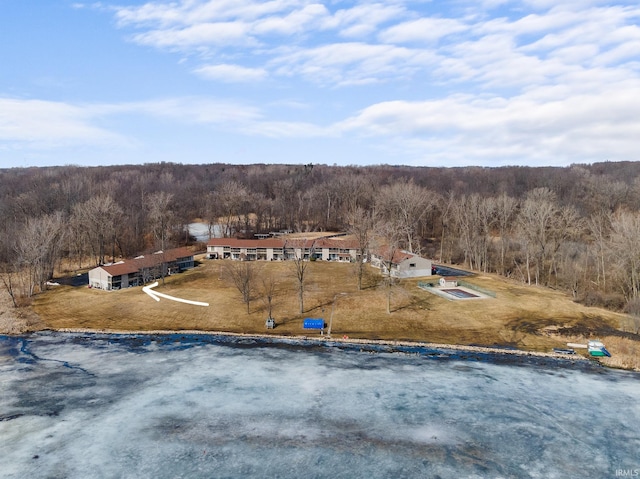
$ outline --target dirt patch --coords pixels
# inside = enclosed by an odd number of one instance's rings
[[[594,324],[587,324],[579,323],[568,327],[562,327],[557,330],[558,334],[570,337],[577,336],[588,338],[609,336],[610,337],[625,338],[634,341],[640,341],[640,335],[633,333],[619,330],[607,324],[600,323]]]
[[[555,326],[558,324],[558,320],[554,318],[530,316],[528,317],[519,317],[507,322],[506,326],[510,329],[516,332],[520,332],[530,334],[540,334],[545,329],[551,326]]]

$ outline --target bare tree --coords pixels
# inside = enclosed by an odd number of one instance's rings
[[[207,224],[209,238],[212,238],[216,236],[217,232],[223,233],[222,229],[220,226],[220,221],[221,211],[218,205],[216,192],[211,191],[206,194],[204,201],[204,218]]]
[[[640,334],[640,298],[634,298],[629,300],[626,307],[626,311],[629,316],[628,321],[628,327],[632,333],[636,334]]]
[[[314,200],[315,209],[314,210],[316,221],[323,229],[341,229],[345,223],[349,224],[349,214],[357,208],[369,209],[373,204],[374,191],[369,178],[365,175],[356,175],[352,173],[347,173],[327,182],[321,183],[313,187],[316,192]]]
[[[97,264],[104,264],[107,247],[111,246],[112,260],[115,255],[116,233],[116,228],[118,224],[118,219],[121,215],[122,211],[120,207],[110,195],[99,195],[91,198],[83,203],[74,205],[73,213],[75,219],[86,236],[95,260]]]
[[[299,302],[299,313],[304,314],[304,295],[306,282],[308,278],[308,269],[310,262],[305,257],[304,252],[307,247],[307,243],[306,241],[301,244],[299,248],[294,248],[294,252],[293,256],[290,260],[292,265],[292,269],[297,281],[298,296]],[[285,243],[285,250],[287,247],[287,243]]]
[[[16,287],[12,271],[1,273],[0,276],[2,279],[3,284],[12,301],[14,308],[18,308],[17,295]]]
[[[147,199],[147,206],[149,210],[149,218],[154,235],[159,243],[160,250],[164,251],[168,245],[168,240],[173,226],[174,214],[171,208],[171,203],[173,199],[173,194],[161,191],[150,194]]]
[[[546,279],[541,277],[545,271],[545,265],[549,257],[550,249],[550,237],[553,226],[553,219],[557,212],[555,193],[547,188],[537,188],[529,192],[521,207],[518,217],[519,232],[524,245],[526,257],[527,283],[531,285],[531,261],[535,266],[535,280],[536,284],[546,283]]]
[[[558,274],[557,265],[558,254],[561,248],[566,245],[571,244],[584,233],[584,227],[585,223],[576,210],[571,206],[558,207],[556,213],[553,218],[550,235],[550,255],[549,264],[546,277],[549,278],[553,275],[557,283]]]
[[[263,273],[260,277],[261,291],[263,300],[267,308],[268,315],[268,319],[273,319],[273,301],[276,294],[279,282],[277,278],[270,272],[266,274]]]
[[[493,207],[495,214],[495,225],[499,237],[500,251],[500,273],[504,275],[506,270],[505,267],[505,258],[509,241],[509,237],[513,229],[513,225],[517,210],[517,201],[504,193],[493,200]]]
[[[531,261],[535,268],[534,272],[536,284],[548,285],[553,277],[557,278],[557,259],[560,248],[567,242],[578,238],[583,232],[583,222],[575,208],[568,206],[560,207],[557,203],[555,194],[547,188],[536,188],[528,193],[520,209],[517,219],[520,237],[526,254],[527,280],[531,285]]]
[[[292,230],[299,222],[298,213],[300,209],[299,204],[298,188],[293,178],[286,178],[275,181],[273,189],[275,198],[274,207],[276,214],[279,229],[285,227]]]
[[[440,247],[440,256],[439,261],[444,262],[444,248],[447,241],[446,233],[450,228],[452,220],[453,211],[453,207],[455,200],[455,196],[452,191],[445,196],[440,196],[437,200],[437,204],[440,210],[441,227],[442,229]]]
[[[568,241],[562,243],[559,252],[557,260],[558,270],[556,273],[556,279],[561,283],[563,287],[571,291],[574,300],[577,300],[581,291],[585,289],[585,285],[587,282],[587,257],[585,245],[577,242]]]
[[[232,236],[235,232],[243,214],[247,214],[243,210],[243,205],[249,193],[243,184],[236,181],[227,181],[218,187],[213,194],[213,200],[215,203],[215,209],[219,212],[223,222],[222,226],[224,238]]]
[[[616,271],[621,288],[627,300],[640,298],[640,240],[640,213],[634,212],[622,212],[614,216],[611,225],[612,229],[610,246],[612,253],[612,257],[616,259]]]
[[[68,221],[67,232],[67,236],[69,255],[76,260],[79,268],[82,268],[83,262],[89,250],[88,237],[85,231],[80,215],[72,214]]]
[[[61,244],[64,234],[64,224],[62,212],[57,212],[36,218],[28,218],[21,231],[15,247],[18,269],[26,272],[25,279],[24,296],[31,297],[38,289],[42,292],[45,288],[45,283],[52,277],[55,265],[59,258]]]
[[[489,198],[484,198],[477,194],[473,194],[469,196],[463,194],[454,202],[455,220],[458,226],[461,246],[465,256],[465,261],[468,261],[470,268],[485,272],[488,270],[488,255],[490,240],[490,234],[494,216],[493,214],[494,204]]]
[[[417,234],[417,226],[425,217],[428,211],[434,207],[436,199],[434,194],[417,185],[411,180],[402,180],[383,187],[377,196],[376,203],[378,212],[383,218],[396,224],[403,236],[403,242],[409,252],[419,252],[420,246],[420,239]]]
[[[250,314],[250,304],[257,286],[258,272],[258,268],[254,262],[250,261],[236,261],[230,260],[224,264],[223,271],[226,277],[236,288],[240,294],[243,302],[247,308],[247,314]]]
[[[356,273],[358,290],[362,290],[362,284],[364,273],[364,268],[365,262],[369,253],[369,244],[376,220],[374,211],[368,210],[357,206],[348,213],[347,220],[349,225],[348,232],[353,235],[357,244],[358,252],[356,256]]]
[[[252,196],[252,209],[255,216],[255,225],[256,231],[261,232],[268,231],[272,228],[273,220],[273,201],[262,194],[258,193],[254,193]]]
[[[591,235],[595,249],[596,262],[596,284],[600,286],[606,291],[607,285],[607,265],[606,256],[608,249],[611,230],[612,214],[607,211],[602,212],[594,214],[590,217],[587,223],[588,229]]]
[[[393,288],[396,282],[393,273],[393,267],[401,250],[399,246],[403,235],[396,223],[385,221],[378,221],[375,228],[375,235],[372,241],[377,255],[381,262],[381,272],[384,278],[383,283],[386,293],[386,308],[387,314],[391,314],[391,300]]]

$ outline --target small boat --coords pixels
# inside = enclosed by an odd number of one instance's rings
[[[606,349],[604,345],[601,341],[597,340],[592,340],[588,342],[588,351],[591,356],[596,357],[610,357],[611,355]]]
[[[553,348],[553,352],[557,354],[573,355],[576,354],[575,350],[570,348]]]

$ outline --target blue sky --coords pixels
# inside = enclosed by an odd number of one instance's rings
[[[335,1],[277,0],[198,0],[97,2],[0,0],[0,166],[101,165],[160,162],[195,163],[316,163],[346,165],[397,164],[417,166],[449,166],[554,165],[640,159],[640,6],[637,1],[559,0]]]

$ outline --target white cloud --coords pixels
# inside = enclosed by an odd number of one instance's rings
[[[571,89],[584,89],[580,83],[568,83],[577,72],[592,71],[594,78],[602,76],[601,68],[608,68],[611,74],[617,75],[626,70],[638,70],[634,64],[626,65],[622,63],[634,60],[633,52],[637,50],[639,29],[634,25],[626,24],[638,15],[638,9],[615,7],[572,9],[555,6],[547,12],[531,14],[512,20],[503,17],[473,24],[470,35],[443,46],[437,52],[444,59],[435,69],[436,78],[443,82],[448,80],[459,83],[472,82],[483,90],[499,91],[505,88],[515,88],[527,90],[540,85],[563,84]],[[600,88],[606,85],[602,84],[594,87]]]
[[[515,20],[511,21],[504,17],[495,18],[482,23],[478,23],[475,27],[476,33],[481,35],[486,34],[508,34],[514,37],[550,32],[572,25],[581,23],[580,15],[570,11],[559,9],[554,9],[540,14],[536,13],[529,14]]]
[[[385,30],[380,35],[381,40],[388,43],[425,42],[435,42],[444,37],[451,34],[467,30],[469,27],[462,22],[454,19],[440,18],[430,18],[427,17],[398,24]]]
[[[110,114],[130,113],[140,115],[146,115],[157,118],[169,118],[184,124],[205,124],[215,126],[222,126],[232,128],[252,122],[259,121],[262,116],[258,108],[245,105],[239,102],[213,99],[205,97],[174,97],[176,98],[156,99],[147,101],[126,103],[112,105]]]
[[[492,9],[500,6],[506,4],[510,3],[511,0],[479,0],[481,4],[484,9]]]
[[[122,143],[127,141],[122,136],[96,125],[97,112],[90,107],[74,105],[57,102],[38,100],[28,100],[5,98],[0,98],[0,142],[13,143],[28,143],[34,146],[43,147],[54,147],[72,143],[81,144],[95,144]]]
[[[549,0],[374,1],[254,0],[151,0],[135,6],[113,8],[119,25],[133,42],[185,54],[181,68],[206,80],[252,85],[252,104],[198,97],[173,97],[168,99],[108,105],[56,105],[71,138],[84,128],[96,137],[113,134],[100,128],[102,116],[137,115],[206,126],[214,130],[274,138],[307,138],[349,135],[377,142],[415,159],[431,155],[448,161],[485,162],[584,161],[592,159],[635,159],[640,133],[637,117],[640,94],[640,7],[629,0],[569,0],[560,2]],[[306,108],[286,108],[279,94],[293,99]],[[0,122],[0,134],[11,135]],[[47,130],[62,139],[66,133]]]
[[[398,18],[402,18],[406,15],[406,11],[401,5],[397,4],[367,3],[366,4],[356,5],[351,8],[338,10],[333,15],[323,26],[326,29],[335,29],[341,37],[350,38],[361,38],[371,34],[375,33],[380,26]]]
[[[267,76],[266,70],[259,68],[249,68],[238,65],[226,64],[219,64],[215,65],[209,65],[203,66],[194,70],[193,71],[204,78],[214,80],[232,83],[241,83],[261,81]]]
[[[538,40],[530,43],[526,46],[526,50],[530,52],[551,51],[557,48],[568,46],[590,44],[606,47],[630,40],[636,40],[638,36],[638,30],[636,25],[626,25],[630,22],[636,23],[640,16],[640,8],[623,8],[619,6],[598,8],[582,9],[578,11],[553,9],[550,14],[541,17],[541,22],[550,17],[562,17],[567,19],[567,23],[561,26],[565,28],[547,28],[544,36]]]
[[[200,97],[182,97],[127,104],[115,107],[119,109],[160,118],[170,118],[185,124],[199,124],[209,126],[222,131],[227,131],[248,136],[253,135],[274,138],[305,138],[321,136],[326,136],[330,130],[310,123],[297,121],[293,122],[268,119],[261,109],[237,102]]]
[[[256,43],[248,34],[249,26],[240,22],[225,22],[223,23],[201,23],[183,28],[176,28],[161,30],[152,30],[147,32],[134,35],[133,39],[138,43],[157,47],[174,48],[190,48],[199,47],[203,45],[212,46],[225,46],[229,44],[249,46]]]
[[[352,42],[326,45],[311,49],[302,49],[295,51],[281,54],[272,63],[278,75],[302,76],[315,83],[337,86],[356,83],[385,81],[390,78],[396,78],[409,76],[416,71],[426,67],[434,59],[427,52],[389,45],[377,45]]]
[[[179,0],[175,2],[166,3],[150,1],[140,6],[124,7],[116,7],[115,12],[116,18],[121,26],[132,25],[138,26],[157,25],[163,27],[190,25],[215,21],[234,20],[241,20],[247,22],[281,12],[289,12],[298,8],[303,8],[311,2],[303,0],[272,0],[268,1],[256,0]]]
[[[237,102],[200,97],[178,97],[137,102],[107,104],[75,105],[37,100],[20,100],[0,98],[0,149],[42,149],[75,146],[125,147],[140,146],[143,139],[123,135],[97,126],[100,121],[135,117],[174,121],[177,129],[180,125],[200,125],[224,132],[269,138],[304,138],[325,137],[331,134],[331,129],[307,122],[274,120],[267,118],[261,109]]]
[[[631,67],[638,72],[638,66],[640,59],[640,40],[634,40],[636,41],[627,42],[600,54],[594,62],[595,65],[606,65],[617,64],[628,61],[633,62]]]
[[[292,12],[284,16],[270,16],[259,20],[254,23],[252,27],[252,32],[259,35],[279,34],[282,35],[291,35],[303,32],[310,28],[313,28],[318,24],[328,15],[328,11],[323,5],[313,4]]]
[[[119,25],[123,27],[130,26],[150,30],[133,36],[134,41],[160,48],[183,48],[196,46],[201,47],[226,45],[231,46],[254,44],[253,35],[290,35],[302,32],[307,28],[315,29],[315,25],[323,21],[328,15],[328,11],[322,4],[291,0],[258,1],[234,0],[199,1],[183,0],[179,2],[166,4],[157,2],[150,2],[138,7],[126,7],[117,9],[115,13]]]
[[[239,0],[205,1],[183,1],[174,3],[149,2],[140,6],[116,8],[115,15],[120,27],[132,27],[145,30],[133,36],[134,41],[160,48],[173,48],[182,49],[195,46],[203,47],[224,45],[233,46],[255,43],[261,38],[273,35],[287,36],[298,35],[312,35],[316,32],[331,30],[344,37],[361,37],[375,32],[381,24],[406,15],[405,9],[400,4],[357,4],[349,8],[338,9],[332,14],[324,4],[303,0],[277,0],[268,2]],[[241,31],[243,36],[226,34],[219,38],[211,26],[226,25],[226,30]],[[251,41],[241,41],[249,36],[253,37]]]
[[[416,80],[418,74],[426,81],[441,86],[448,84],[449,88],[470,82],[483,89],[522,88],[550,83],[576,69],[633,61],[640,41],[640,30],[636,24],[640,14],[639,7],[615,5],[598,6],[596,1],[585,3],[530,2],[527,8],[517,2],[489,1],[482,6],[471,1],[459,16],[443,17],[436,3],[412,4],[399,2],[357,3],[341,9],[341,4],[322,4],[307,0],[276,0],[264,2],[251,0],[184,0],[170,3],[149,2],[139,6],[116,9],[116,16],[121,25],[139,29],[131,38],[136,42],[161,48],[207,53],[220,67],[191,70],[206,78],[225,78],[242,82],[272,74],[300,78],[329,87],[382,83],[395,79],[405,82]],[[487,10],[499,6],[512,11],[511,17],[487,18]],[[342,43],[340,37],[372,40]],[[233,58],[234,70],[228,67],[229,58]],[[409,42],[412,46],[411,50],[400,46]]]
[[[640,142],[640,119],[635,112],[640,111],[640,81],[632,81],[609,85],[608,89],[597,94],[576,94],[552,101],[539,101],[548,95],[543,92],[532,92],[509,98],[490,96],[482,99],[472,95],[454,95],[440,100],[417,102],[397,101],[380,103],[366,108],[356,115],[334,126],[345,134],[363,134],[376,139],[384,138],[395,139],[393,145],[419,145],[434,158],[462,158],[467,162],[502,161],[521,164],[540,162],[546,164],[613,159],[636,159]]]

